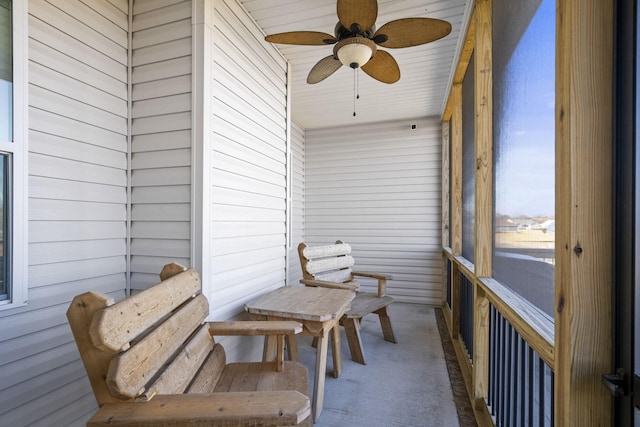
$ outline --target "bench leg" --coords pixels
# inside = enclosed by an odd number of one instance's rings
[[[384,307],[374,312],[379,316],[380,323],[383,331],[384,340],[389,342],[396,343],[392,327],[390,318],[387,312],[387,307]]]
[[[274,361],[278,360],[278,351],[282,350],[281,346],[285,343],[280,343],[276,336],[270,335],[264,337],[263,356],[263,361]],[[296,335],[288,335],[284,337],[287,344],[286,347],[288,359],[292,361],[299,361],[299,355]]]
[[[289,360],[294,361],[299,361],[299,355],[298,348],[297,339],[296,335],[288,335],[286,336],[287,342],[287,351],[289,359]]]
[[[277,336],[269,335],[264,337],[263,356],[263,361],[267,362],[276,361],[277,353],[277,345],[278,345],[276,337]]]
[[[344,318],[342,319],[347,339],[351,354],[352,359],[356,362],[361,364],[366,365],[366,363],[363,351],[360,333],[359,328],[360,320],[353,318]]]

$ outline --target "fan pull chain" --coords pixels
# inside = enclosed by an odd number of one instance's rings
[[[359,95],[359,76],[357,72],[358,68],[353,68],[354,72],[354,99],[353,104],[354,104],[353,108],[354,110],[353,115],[355,118],[356,114],[356,100],[360,98]]]

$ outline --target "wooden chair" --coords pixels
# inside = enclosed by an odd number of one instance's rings
[[[277,360],[273,362],[226,363],[225,352],[221,345],[214,342],[212,335],[278,335],[278,343],[284,343],[284,335],[300,333],[303,327],[297,322],[250,321],[246,322],[204,322],[209,313],[208,301],[200,292],[201,287],[198,273],[193,269],[182,271],[174,265],[165,270],[160,283],[116,304],[112,298],[97,292],[87,292],[75,297],[66,313],[95,396],[100,408],[87,423],[88,426],[117,425],[155,426],[182,425],[215,426],[281,426],[300,425],[311,426],[308,369],[298,362],[284,361],[283,345],[279,346]]]
[[[300,282],[308,286],[317,286],[351,290],[357,292],[350,310],[342,317],[340,322],[344,327],[351,354],[352,360],[362,364],[366,364],[360,333],[360,324],[363,317],[369,314],[374,313],[378,315],[381,324],[384,340],[390,342],[396,342],[387,308],[393,301],[392,297],[386,295],[386,281],[392,279],[390,275],[352,271],[354,260],[351,254],[351,246],[338,240],[334,245],[310,247],[303,242],[298,245],[298,252],[302,270],[303,278]],[[359,284],[355,277],[375,278],[378,282],[378,293],[359,292]]]

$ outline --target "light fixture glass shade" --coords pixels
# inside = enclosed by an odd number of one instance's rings
[[[372,56],[372,50],[368,45],[357,43],[351,43],[343,45],[337,52],[338,58],[343,65],[353,68],[359,68],[366,64]]]

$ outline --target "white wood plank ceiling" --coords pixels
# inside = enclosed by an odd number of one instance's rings
[[[311,85],[306,83],[307,75],[316,62],[332,53],[333,46],[313,46],[275,45],[291,65],[292,98],[292,119],[305,129],[332,127],[394,120],[409,119],[442,115],[445,99],[462,43],[473,0],[379,0],[377,28],[392,20],[411,17],[427,17],[445,20],[451,23],[452,31],[448,36],[425,45],[399,49],[383,49],[392,54],[400,67],[401,77],[399,81],[390,85],[376,81],[360,70],[358,74],[360,99],[355,102],[356,114],[354,118],[354,71],[344,66],[322,82]],[[336,0],[241,0],[240,2],[266,34],[271,34],[292,31],[321,31],[333,35],[335,26],[338,21],[336,13]]]

